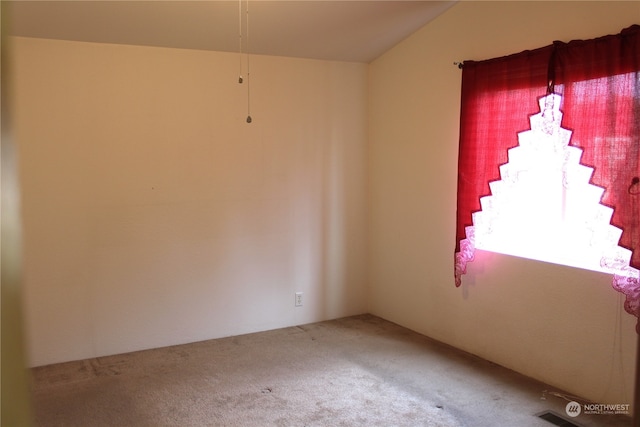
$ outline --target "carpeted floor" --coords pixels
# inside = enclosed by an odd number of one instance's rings
[[[42,367],[33,369],[33,403],[36,426],[121,427],[198,426],[331,426],[528,427],[551,427],[557,425],[536,416],[547,409],[569,420],[564,411],[567,401],[557,397],[549,387],[478,358],[451,348],[375,316],[364,315],[247,335]],[[569,419],[578,426],[632,426],[629,416],[583,415]]]

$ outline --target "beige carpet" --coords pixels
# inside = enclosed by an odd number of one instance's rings
[[[549,408],[562,414],[566,402],[545,394],[547,387],[480,359],[458,351],[374,316],[365,315],[260,333],[36,368],[32,370],[34,418],[37,426],[132,426],[383,426],[554,427],[535,415]],[[631,426],[631,420],[625,417],[605,418],[585,419],[574,420],[585,426]]]

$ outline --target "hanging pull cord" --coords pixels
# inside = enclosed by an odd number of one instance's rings
[[[247,0],[246,5],[246,41],[247,57],[246,61],[247,67],[247,115],[246,122],[251,124],[252,118],[250,114],[250,62],[249,39],[249,0]]]
[[[239,74],[238,83],[241,84],[243,83],[242,68],[242,0],[238,1],[239,10],[238,8],[239,26]]]

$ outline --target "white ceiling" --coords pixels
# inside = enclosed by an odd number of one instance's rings
[[[246,24],[245,26],[247,1],[213,0],[191,1],[187,0],[105,1],[21,1],[10,2],[9,17],[9,34],[21,36],[81,41],[237,52],[240,48],[239,28],[241,16],[243,21],[243,50],[247,49]],[[368,63],[455,4],[455,0],[440,1],[420,0],[409,1],[319,0],[252,0],[248,3],[249,39],[249,53],[258,54]]]

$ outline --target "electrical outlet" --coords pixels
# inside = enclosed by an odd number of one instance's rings
[[[295,306],[302,306],[303,304],[303,298],[302,300],[303,295],[302,292],[296,292],[295,295]]]

